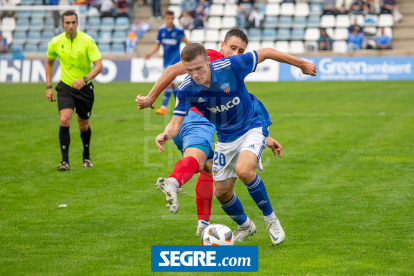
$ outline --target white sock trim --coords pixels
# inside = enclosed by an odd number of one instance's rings
[[[273,211],[270,215],[264,216],[264,220],[267,222],[273,219],[274,218],[276,218],[277,220],[277,218],[274,212]]]
[[[248,219],[241,225],[238,226],[241,228],[245,228],[249,226],[251,222],[250,218],[246,218]]]

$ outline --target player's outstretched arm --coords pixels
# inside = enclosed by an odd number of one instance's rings
[[[54,59],[47,58],[45,63],[45,67],[46,81],[48,87],[51,86],[52,81],[53,69]],[[55,100],[53,88],[47,88],[46,92],[46,96],[47,98],[50,102],[54,102]]]
[[[138,109],[142,109],[150,107],[154,109],[153,104],[158,97],[161,93],[177,76],[182,75],[186,73],[186,71],[181,61],[177,63],[167,68],[167,69],[156,82],[150,92],[147,96],[142,96],[142,94],[138,95],[135,100],[138,106]]]
[[[266,141],[266,145],[271,149],[274,155],[275,156],[276,156],[276,152],[281,159],[282,155],[282,151],[281,153],[282,148],[281,144],[269,136]]]
[[[162,147],[168,140],[172,139],[178,134],[183,122],[185,116],[181,116],[173,115],[171,120],[169,124],[166,127],[164,132],[158,135],[155,139],[158,148],[160,152],[160,153],[164,152],[164,148]]]
[[[311,62],[303,60],[282,52],[276,50],[271,48],[261,48],[263,49],[256,50],[256,51],[258,55],[258,62],[260,63],[267,59],[271,59],[276,61],[279,62],[286,63],[297,67],[301,69],[303,73],[304,74],[309,75],[316,76],[317,72],[315,64]]]

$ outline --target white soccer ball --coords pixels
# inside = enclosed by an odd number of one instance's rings
[[[203,232],[201,236],[202,245],[233,245],[234,243],[233,234],[230,228],[222,224],[212,224],[206,228]]]

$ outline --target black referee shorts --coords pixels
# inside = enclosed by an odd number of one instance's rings
[[[92,82],[84,86],[81,90],[77,90],[71,87],[60,81],[56,87],[58,107],[59,111],[63,109],[68,109],[66,108],[75,109],[76,107],[76,112],[80,118],[85,119],[89,119],[94,101],[94,91],[93,93],[94,87]]]

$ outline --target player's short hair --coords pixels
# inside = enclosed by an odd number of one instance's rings
[[[248,42],[248,38],[244,31],[236,27],[235,27],[231,29],[226,33],[224,40],[224,42],[227,42],[230,38],[234,36],[238,38],[242,41],[246,43],[247,46]]]
[[[169,15],[170,16],[174,16],[174,12],[169,10],[167,10],[164,15],[165,16]]]
[[[66,16],[70,16],[74,15],[76,16],[76,20],[78,23],[78,18],[77,14],[73,11],[67,11],[63,13],[61,17],[62,23],[64,22],[64,17]]]
[[[186,45],[182,51],[181,54],[181,60],[186,62],[190,62],[194,60],[196,57],[201,55],[204,59],[205,61],[207,58],[207,53],[205,48],[202,44],[196,43],[191,43],[187,45]]]

